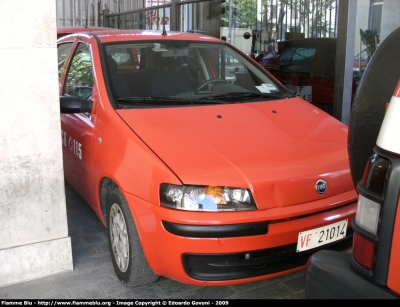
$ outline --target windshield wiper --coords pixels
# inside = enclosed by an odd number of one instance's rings
[[[267,98],[269,99],[273,98],[280,99],[293,97],[293,95],[288,93],[283,94],[269,93],[244,92],[231,92],[224,94],[220,94],[199,98],[198,101],[216,100],[220,100],[238,102],[244,102],[243,99],[263,98]]]
[[[191,104],[193,103],[189,100],[177,98],[166,96],[143,96],[141,97],[122,97],[117,99],[116,101],[119,102],[127,102],[141,104],[169,104],[176,105],[187,104]]]
[[[158,105],[156,104],[173,105],[190,105],[198,103],[205,104],[224,104],[227,102],[223,101],[217,100],[212,97],[205,97],[198,99],[188,99],[178,98],[167,96],[144,96],[142,97],[126,97],[118,98],[116,102],[126,102],[138,104],[151,104]]]
[[[122,97],[117,99],[117,102],[122,102],[138,104],[167,105],[181,105],[204,104],[223,104],[235,102],[235,103],[248,101],[254,99],[280,99],[293,97],[293,95],[288,93],[282,94],[267,93],[245,92],[228,92],[230,93],[212,95],[203,97],[196,99],[186,99],[167,96],[152,96],[130,97]]]

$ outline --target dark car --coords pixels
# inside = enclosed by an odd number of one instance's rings
[[[308,38],[277,42],[278,52],[269,52],[256,58],[256,61],[276,77],[280,81],[284,84],[291,84],[297,87],[297,95],[328,113],[331,114],[334,94],[334,84],[336,56],[336,44],[337,40],[334,38]],[[353,79],[353,94],[357,85],[358,79]]]

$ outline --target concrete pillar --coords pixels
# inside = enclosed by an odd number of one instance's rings
[[[334,97],[332,115],[343,123],[348,126],[350,117],[352,88],[354,55],[356,19],[354,17],[357,13],[357,0],[339,0],[338,15],[337,45],[336,48],[336,67],[335,74]]]
[[[68,234],[62,160],[59,107],[56,37],[56,5],[54,0],[0,0],[0,10],[2,17],[0,21],[0,149],[0,286],[38,278],[72,269],[71,243]]]

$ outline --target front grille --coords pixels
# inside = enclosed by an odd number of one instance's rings
[[[183,254],[183,263],[186,273],[191,277],[198,280],[215,281],[230,280],[247,278],[271,274],[291,269],[305,265],[312,254],[321,249],[340,251],[346,250],[352,246],[352,240],[353,232],[351,228],[348,228],[346,238],[324,246],[299,253],[296,252],[297,244],[292,244],[269,249],[227,254]]]

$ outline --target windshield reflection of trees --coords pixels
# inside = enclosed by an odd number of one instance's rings
[[[84,98],[91,94],[93,83],[93,76],[92,71],[91,58],[88,53],[81,52],[81,53],[76,54],[72,61],[70,69],[68,74],[67,87],[69,90],[67,91],[68,95]]]

